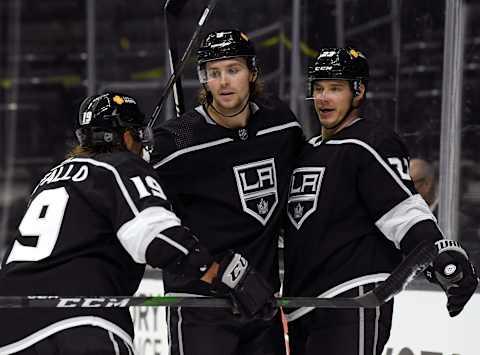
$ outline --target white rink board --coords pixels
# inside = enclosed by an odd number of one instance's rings
[[[480,327],[480,294],[476,293],[467,306],[460,315],[454,318],[449,317],[445,307],[446,298],[443,292],[429,291],[415,291],[407,290],[396,296],[392,332],[389,340],[382,355],[480,355],[480,350],[478,330]],[[166,321],[166,307],[130,307],[134,323],[136,336],[134,341],[137,355],[168,355],[168,343]],[[154,295],[163,294],[163,281],[154,279],[143,279],[136,295]]]
[[[469,302],[460,315],[454,318],[450,318],[446,309],[446,297],[443,292],[429,291],[413,291],[407,290],[396,296],[392,330],[390,339],[385,348],[383,355],[480,355],[480,339],[479,335],[480,323],[480,294],[476,293]]]
[[[168,355],[168,341],[166,319],[166,307],[130,307],[135,330],[135,338],[134,340],[136,355]],[[136,295],[164,295],[163,282],[159,279],[151,279],[143,278]]]

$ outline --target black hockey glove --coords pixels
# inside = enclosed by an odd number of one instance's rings
[[[199,278],[204,274],[214,261],[208,250],[201,244],[196,236],[192,234],[188,228],[181,226],[175,226],[162,231],[162,234],[166,236],[179,245],[181,247],[172,247],[170,243],[166,244],[163,238],[156,238],[151,242],[146,251],[146,260],[148,264],[154,267],[162,268],[167,271],[173,273],[188,277]]]
[[[425,274],[429,281],[439,284],[446,294],[448,299],[447,308],[450,316],[454,317],[460,313],[475,291],[478,284],[478,279],[473,266],[469,260],[466,252],[456,241],[443,239],[436,242],[435,243],[439,251],[438,255],[433,262],[433,264],[426,269]]]
[[[221,294],[227,294],[231,297],[233,304],[233,312],[251,318],[259,318],[269,320],[273,318],[277,311],[273,288],[263,277],[252,268],[244,257],[237,253],[230,252],[221,262],[214,285],[215,291]]]
[[[199,277],[204,274],[214,261],[208,250],[201,244],[195,236],[191,236],[198,242],[189,249],[189,254],[181,259],[177,264],[175,272],[187,277]]]

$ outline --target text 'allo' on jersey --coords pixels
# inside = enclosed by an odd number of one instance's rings
[[[172,212],[153,168],[140,158],[129,152],[98,154],[93,158],[72,158],[51,169],[40,181],[33,192],[26,212],[18,228],[18,234],[6,254],[0,274],[0,295],[49,295],[68,296],[133,295],[143,276],[145,264],[145,251],[148,245],[162,230],[179,225],[180,221]],[[0,309],[0,319],[9,326],[2,327],[0,339],[0,354],[18,351],[35,343],[48,336],[61,330],[82,325],[91,325],[108,329],[131,345],[133,334],[133,327],[128,308],[91,308],[53,309],[32,308],[28,309]]]

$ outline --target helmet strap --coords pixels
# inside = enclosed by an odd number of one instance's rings
[[[210,107],[217,113],[223,117],[227,118],[231,118],[236,116],[242,113],[247,107],[250,101],[249,99],[248,99],[241,109],[237,112],[233,114],[229,115],[227,115],[217,110],[213,104],[213,102],[208,105]]]

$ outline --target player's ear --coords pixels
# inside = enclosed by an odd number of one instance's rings
[[[365,98],[365,85],[362,83],[361,83],[358,88],[358,92],[356,96],[354,97],[353,102],[353,103],[355,107],[359,107],[364,100]]]
[[[128,129],[124,131],[123,136],[123,141],[125,145],[126,148],[131,152],[138,154],[141,152],[142,145],[135,139],[133,132]]]
[[[249,81],[253,83],[254,82],[256,81],[258,76],[258,72],[256,70],[252,70],[251,72],[250,70],[250,77]]]

